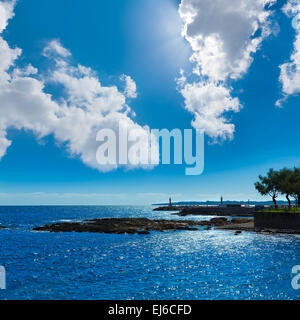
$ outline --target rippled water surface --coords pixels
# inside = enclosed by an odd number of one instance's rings
[[[89,218],[108,217],[139,217],[179,219],[166,212],[153,212],[151,207],[72,207],[46,207],[0,207],[0,224],[15,229],[9,230],[0,230],[0,264],[6,268],[7,278],[7,289],[0,291],[0,299],[300,299],[300,291],[293,290],[291,285],[292,275],[291,270],[294,265],[300,265],[300,236],[275,236],[246,233],[237,236],[231,231],[210,230],[166,232],[162,233],[154,232],[149,235],[121,235],[99,234],[65,233],[56,234],[35,232],[30,231],[33,227],[59,221],[71,221]],[[212,217],[188,217],[184,219],[204,220]]]

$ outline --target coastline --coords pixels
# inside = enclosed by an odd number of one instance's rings
[[[196,215],[217,216],[224,217],[228,216],[235,217],[242,217],[240,216],[249,217],[253,217],[255,212],[255,207],[230,207],[210,206],[164,206],[158,207],[153,209],[153,211],[165,211],[170,212],[175,211],[174,215],[185,217],[186,216],[193,215],[198,216]]]
[[[249,219],[232,219],[230,222],[227,218],[221,217],[223,218],[215,218],[205,221],[181,220],[155,220],[144,218],[110,218],[100,219],[84,220],[80,222],[58,223],[50,224],[34,228],[33,231],[52,232],[56,233],[67,232],[103,233],[122,234],[138,234],[145,235],[150,234],[150,231],[158,231],[158,232],[182,230],[191,231],[198,231],[200,227],[206,227],[208,230],[214,227],[237,224],[246,223],[250,221]]]
[[[254,217],[255,212],[255,208],[234,208],[216,207],[214,206],[210,207],[180,206],[164,206],[153,209],[156,211],[179,211],[172,214],[175,215],[184,217],[187,216],[199,216],[199,215],[223,217],[245,217],[245,219],[250,217]],[[220,226],[216,226],[216,229],[229,230],[239,232],[252,232],[264,234],[277,234],[296,235],[300,235],[300,230],[296,229],[284,229],[264,227],[264,228],[254,226],[254,220],[249,220],[248,218],[248,222],[239,223],[235,222],[231,223],[230,222]],[[233,221],[237,219],[232,219]]]
[[[149,235],[153,231],[161,232],[172,231],[198,231],[205,226],[205,230],[210,230],[214,228],[218,230],[222,230],[235,231],[235,235],[238,235],[243,232],[248,232],[264,234],[273,234],[300,235],[300,230],[269,229],[255,228],[254,221],[247,218],[236,218],[229,220],[224,217],[218,217],[205,221],[183,220],[154,220],[143,218],[111,218],[101,219],[85,220],[81,222],[60,223],[56,223],[34,228],[33,231],[57,233],[69,232],[88,233],[99,233],[122,234],[132,235],[136,234],[143,235]]]
[[[276,234],[295,235],[300,235],[300,230],[271,229],[267,229],[255,228],[254,223],[254,221],[249,221],[248,223],[238,224],[230,224],[222,226],[217,227],[216,229],[225,230],[237,231],[246,232],[253,232],[263,234],[271,234],[275,235]]]

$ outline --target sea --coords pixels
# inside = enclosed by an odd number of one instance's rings
[[[199,229],[199,231],[185,231],[153,232],[149,235],[125,235],[82,233],[60,233],[32,232],[34,227],[56,222],[80,221],[84,219],[120,217],[147,217],[153,219],[180,219],[207,220],[213,217],[199,216],[179,217],[169,212],[154,212],[152,206],[1,206],[0,211],[0,225],[10,228],[0,231],[0,266],[6,281],[5,285],[6,289],[0,289],[0,300],[36,299],[41,300],[55,299],[71,300],[75,299],[128,300],[173,300],[177,299],[192,300],[221,300],[300,299],[300,291],[291,283],[296,274],[292,273],[293,266],[300,265],[300,237],[296,235],[267,235],[245,232],[236,236],[233,231]]]

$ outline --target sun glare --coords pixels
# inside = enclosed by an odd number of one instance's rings
[[[151,55],[157,59],[161,58],[164,62],[168,64],[170,68],[175,68],[179,69],[187,64],[191,55],[190,47],[182,36],[182,21],[178,12],[178,6],[176,2],[171,0],[160,0],[158,5],[154,0],[147,0],[140,3],[139,7],[132,8],[136,17],[136,29],[132,28],[131,33],[134,40],[151,49]]]

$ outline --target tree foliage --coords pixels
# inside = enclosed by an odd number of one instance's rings
[[[270,169],[266,176],[259,176],[259,181],[255,183],[255,188],[260,194],[264,196],[268,195],[271,196],[275,207],[278,207],[276,200],[279,194],[285,195],[290,208],[291,202],[290,197],[295,198],[298,205],[300,201],[300,168],[288,169],[289,168],[284,168],[278,171]]]

